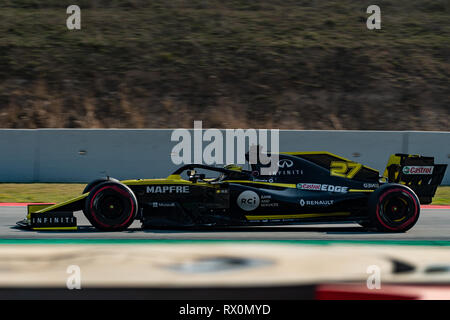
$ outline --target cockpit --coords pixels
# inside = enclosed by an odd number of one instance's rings
[[[227,165],[222,168],[205,165],[197,164],[190,164],[181,167],[171,174],[180,175],[186,173],[189,181],[194,182],[218,183],[225,180],[248,180],[252,178],[251,171],[245,170],[241,167],[233,164]],[[212,176],[206,176],[209,171]]]

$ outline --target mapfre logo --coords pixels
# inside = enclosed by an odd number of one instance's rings
[[[282,159],[278,161],[278,164],[277,162],[279,168],[289,168],[293,166],[293,161],[288,159]]]
[[[237,199],[237,203],[240,208],[245,211],[251,211],[255,209],[259,206],[260,202],[260,200],[259,196],[256,192],[248,190],[243,192],[239,195]]]
[[[429,175],[433,173],[433,166],[404,166],[402,170],[403,174],[410,175],[424,174]]]
[[[170,186],[166,185],[164,186],[147,186],[146,191],[146,193],[190,193],[189,186]]]

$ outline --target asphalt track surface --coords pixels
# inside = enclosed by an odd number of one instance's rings
[[[168,239],[211,240],[221,239],[226,240],[367,240],[418,240],[437,241],[450,240],[450,209],[422,209],[418,223],[406,233],[382,233],[366,230],[356,224],[307,224],[292,226],[260,227],[240,227],[197,229],[157,229],[141,230],[139,221],[132,224],[128,230],[120,232],[102,232],[92,228],[82,212],[75,213],[78,220],[79,231],[32,231],[22,230],[15,227],[16,222],[25,218],[26,214],[26,206],[21,207],[0,207],[0,239],[147,239],[164,240]]]

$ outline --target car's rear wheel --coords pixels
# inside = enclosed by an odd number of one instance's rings
[[[387,232],[404,232],[412,228],[418,220],[420,212],[420,203],[417,196],[415,194],[411,189],[403,185],[397,184],[387,184],[373,192],[369,200],[370,221],[377,230]]]
[[[83,211],[87,218],[93,226],[100,230],[107,231],[119,231],[127,229],[135,219],[138,211],[138,204],[135,196],[131,189],[122,183],[111,181],[107,181],[99,184],[92,189],[88,197],[86,198],[85,207]]]

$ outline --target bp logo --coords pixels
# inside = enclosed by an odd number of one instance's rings
[[[257,193],[253,191],[248,190],[243,192],[239,195],[237,199],[237,203],[240,208],[245,211],[251,211],[255,209],[259,206],[260,202],[260,199]]]

